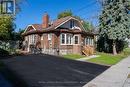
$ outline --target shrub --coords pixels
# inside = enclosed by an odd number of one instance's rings
[[[5,50],[0,48],[0,55],[1,57],[8,56],[9,56],[9,52]]]

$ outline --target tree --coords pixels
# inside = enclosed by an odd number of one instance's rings
[[[14,35],[13,34],[16,34],[14,33],[14,29],[15,29],[14,19],[16,18],[13,15],[5,15],[5,14],[2,14],[0,15],[0,40],[10,40],[13,39],[13,37]],[[20,6],[19,5],[20,3],[22,3],[22,0],[16,0],[16,13],[20,12]],[[1,10],[1,8],[0,9]],[[1,2],[1,1],[0,2]],[[0,6],[1,7],[1,6]]]
[[[13,18],[9,16],[0,16],[0,40],[7,40],[11,39],[12,31],[14,31],[14,27]]]
[[[14,31],[13,33],[12,40],[17,41],[23,41],[23,38],[21,34],[25,31],[23,29],[19,29],[19,31],[17,32]]]
[[[64,11],[58,14],[57,18],[59,19],[62,18],[69,16],[72,16],[74,14],[70,11],[72,10],[67,10],[65,11]]]
[[[128,0],[106,0],[105,5],[104,3],[102,14],[100,16],[100,27],[99,25],[100,31],[100,36],[107,36],[108,38],[108,39],[112,40],[112,46],[113,54],[116,55],[117,53],[116,44],[117,46],[117,41],[121,41],[119,40],[123,41],[130,33],[130,18],[128,12],[129,12],[127,8],[126,9],[126,4],[128,4]]]
[[[93,23],[86,22],[88,21],[83,21],[83,25],[86,31],[92,31],[94,28],[92,24]]]

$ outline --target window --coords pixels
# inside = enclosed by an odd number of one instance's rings
[[[75,25],[74,20],[71,20],[70,23],[70,28],[73,28]]]
[[[94,45],[94,41],[93,38],[88,37],[86,38],[85,39],[85,45]]]
[[[79,36],[75,36],[74,38],[74,42],[75,44],[79,44]]]
[[[34,35],[29,35],[29,43],[31,44],[35,44],[36,42],[37,36],[33,34]]]
[[[72,44],[72,35],[70,34],[61,34],[61,44],[70,45]]]
[[[51,40],[52,36],[52,34],[48,34],[48,40]]]
[[[72,44],[72,35],[70,34],[66,34],[66,44]]]
[[[37,37],[38,36],[34,35],[34,44],[36,44]]]
[[[61,44],[65,44],[65,34],[61,34]]]
[[[42,35],[41,38],[41,40],[44,40],[44,35]]]

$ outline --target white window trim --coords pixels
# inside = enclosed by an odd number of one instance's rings
[[[44,35],[42,35],[41,38],[41,40],[44,40]]]
[[[69,24],[70,22],[70,29],[74,29],[73,28],[75,25],[75,21],[74,20],[70,20]]]
[[[73,45],[80,45],[80,39],[79,35],[74,35],[73,38]],[[75,44],[75,36],[78,36],[78,44]]]
[[[67,44],[66,40],[67,41],[66,35],[67,36],[67,34],[66,33],[62,33],[61,35],[60,33],[60,45],[68,45],[73,45],[73,36],[71,39],[71,44]],[[65,36],[65,43],[63,44],[62,41],[62,34],[64,34]]]
[[[60,33],[60,44],[62,45],[66,45],[66,36],[63,32],[61,35]],[[63,33],[65,35],[64,38],[65,38],[65,42],[63,44],[62,41],[62,37]]]
[[[90,37],[86,37],[85,40],[85,45],[95,46],[94,45],[94,39]],[[87,40],[87,44],[86,42]]]
[[[37,37],[36,39],[37,36],[34,34],[28,36],[29,38],[29,45],[34,44],[36,44]]]
[[[52,40],[52,33],[49,33],[48,36],[48,40]]]

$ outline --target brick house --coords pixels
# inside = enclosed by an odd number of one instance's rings
[[[26,43],[26,47],[25,50],[29,52],[31,51],[30,48],[31,45],[34,45],[37,49],[37,47],[41,48],[42,52],[42,53],[49,54],[58,54],[62,55],[67,54],[82,54],[89,55],[90,50],[91,48],[94,52],[95,41],[94,37],[97,35],[92,32],[86,32],[83,26],[81,21],[73,17],[69,16],[64,18],[58,19],[52,22],[49,21],[49,15],[47,14],[46,13],[43,17],[43,23],[41,24],[34,24],[28,25],[23,34],[22,34],[24,38],[24,42]]]

